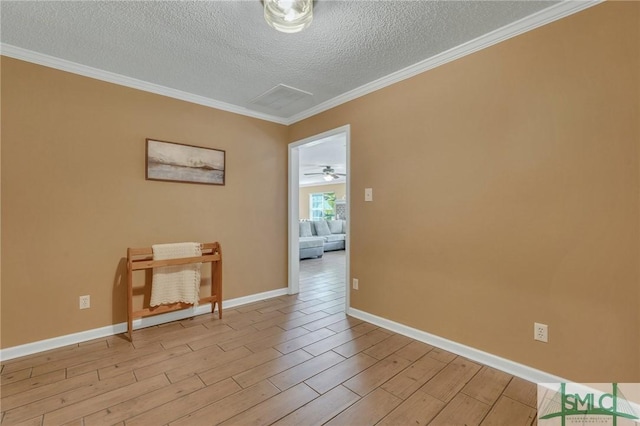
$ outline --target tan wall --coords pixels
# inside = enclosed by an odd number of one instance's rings
[[[351,292],[351,306],[572,380],[640,382],[639,181],[640,3],[607,2],[292,125],[289,140],[294,141],[347,124],[351,125],[351,175],[353,192],[359,195],[366,186],[374,188],[374,202],[367,203],[353,196],[351,208],[351,271],[360,281],[360,290]],[[546,344],[532,341],[534,321],[549,324],[550,342]]]
[[[125,321],[123,263],[126,247],[185,240],[220,240],[224,248],[225,299],[286,286],[286,140],[297,140],[351,123],[351,175],[354,194],[373,186],[375,202],[352,198],[352,276],[360,278],[360,290],[351,294],[352,306],[576,381],[640,381],[639,178],[639,29],[640,4],[629,2],[608,2],[315,116],[289,128],[8,59],[2,57],[2,157],[1,328],[3,348]],[[144,138],[148,137],[227,150],[227,185],[223,187],[144,181]],[[531,340],[533,321],[550,324],[550,343],[545,345]],[[78,311],[78,295],[91,294],[92,309]]]
[[[309,198],[310,194],[316,193],[335,192],[337,200],[343,199],[346,195],[346,186],[345,182],[340,184],[336,184],[312,186],[300,187],[299,196],[299,219],[310,219],[309,206],[310,208]]]
[[[3,57],[2,62],[2,348],[123,322],[126,318],[124,262],[127,247],[142,247],[157,243],[187,241],[221,241],[224,259],[224,299],[286,287],[286,199],[287,166],[286,151],[287,127],[66,73]],[[145,181],[145,141],[147,137],[226,150],[226,186]],[[79,311],[78,296],[91,294],[91,309]]]

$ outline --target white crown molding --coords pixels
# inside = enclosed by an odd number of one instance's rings
[[[258,112],[242,107],[174,89],[91,67],[10,45],[0,43],[0,54],[6,56],[112,83],[234,113],[280,124],[290,125],[345,103],[465,56],[503,41],[601,3],[605,0],[567,0],[550,7],[439,54],[352,90],[290,117],[284,118]]]
[[[0,54],[9,57],[68,72],[140,90],[213,108],[280,124],[287,124],[287,119],[258,112],[242,107],[220,101],[152,83],[115,73],[91,67],[29,50],[0,42]]]
[[[437,347],[508,373],[534,383],[553,383],[568,382],[568,380],[537,369],[482,351],[444,338],[374,315],[367,312],[352,308],[349,308],[347,313],[349,315],[386,329],[411,338]]]
[[[352,90],[288,118],[286,124],[290,125],[333,108],[340,105],[391,85],[453,61],[460,58],[555,21],[603,2],[605,0],[567,0],[552,6],[486,34],[422,61]]]
[[[120,323],[103,327],[39,341],[0,350],[0,360],[4,361],[69,345],[127,332],[127,323]],[[199,315],[211,313],[211,304],[203,304],[196,307],[138,319],[133,321],[133,328],[138,329],[187,318]],[[288,287],[274,290],[223,301],[223,308],[227,309],[288,294]]]

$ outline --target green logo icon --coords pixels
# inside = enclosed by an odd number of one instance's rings
[[[636,420],[640,419],[632,406],[621,391],[617,383],[613,383],[611,393],[595,392],[567,392],[567,383],[561,383],[559,390],[555,392],[551,398],[547,399],[541,404],[539,412],[539,420],[543,420],[555,418],[560,418],[562,426],[565,426],[567,417],[576,416],[587,417],[592,418],[596,416],[602,416],[611,417],[613,426],[617,426],[618,417],[632,420]]]

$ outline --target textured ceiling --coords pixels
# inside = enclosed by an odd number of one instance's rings
[[[136,79],[247,109],[275,119],[286,119],[360,87],[551,6],[556,2],[532,1],[338,1],[316,0],[313,24],[301,33],[283,35],[264,23],[261,1],[82,1],[78,2],[46,1],[3,1],[1,5],[1,40],[4,47],[8,45]],[[293,97],[294,103],[275,102],[276,108],[251,101],[280,84],[307,92],[312,96]]]

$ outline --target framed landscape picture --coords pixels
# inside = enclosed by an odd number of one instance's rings
[[[225,151],[151,139],[146,139],[146,179],[151,180],[181,182],[217,185],[225,185]]]

